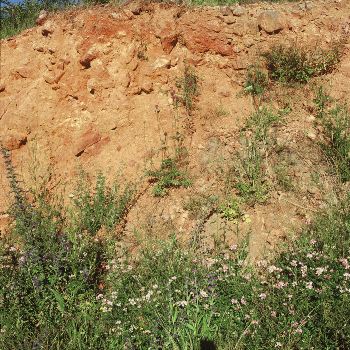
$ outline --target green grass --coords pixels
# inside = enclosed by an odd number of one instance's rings
[[[318,121],[323,128],[324,139],[321,143],[322,150],[332,166],[331,170],[337,175],[341,182],[345,182],[350,181],[350,113],[347,105],[338,103],[332,99],[329,95],[325,93],[323,89],[319,88],[314,99]]]

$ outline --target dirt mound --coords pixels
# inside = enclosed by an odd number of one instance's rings
[[[293,43],[323,46],[350,35],[350,3],[346,1],[317,1],[281,5],[263,4],[217,8],[210,7],[196,8],[134,2],[122,8],[108,6],[85,9],[77,9],[50,15],[42,25],[25,31],[16,37],[1,41],[0,139],[12,152],[14,164],[26,183],[33,183],[32,172],[49,177],[50,188],[66,188],[67,197],[80,167],[94,176],[100,169],[111,177],[120,171],[130,180],[137,180],[144,173],[145,165],[153,159],[159,160],[159,151],[167,138],[180,134],[189,153],[188,168],[194,180],[192,188],[172,191],[168,197],[160,199],[153,197],[145,179],[143,185],[144,191],[129,214],[126,232],[130,242],[134,242],[132,232],[152,227],[153,232],[164,232],[165,222],[174,224],[186,240],[197,224],[183,206],[193,193],[199,194],[215,192],[217,185],[213,171],[221,161],[229,160],[239,145],[239,132],[246,119],[255,110],[250,97],[242,93],[247,67],[259,61],[259,54],[276,43]],[[311,185],[311,173],[318,165],[318,157],[313,149],[315,132],[309,110],[312,97],[308,87],[297,91],[285,89],[275,94],[277,107],[282,107],[287,100],[294,105],[286,126],[279,128],[277,136],[294,152],[294,176],[301,188],[297,193],[273,193],[268,204],[246,209],[250,219],[241,224],[243,230],[252,232],[252,252],[261,251],[262,242],[274,243],[276,237],[287,236],[292,227],[308,221],[310,216],[320,205],[328,190],[326,181],[323,193]],[[186,65],[192,65],[199,78],[199,94],[196,98],[195,107],[190,116],[183,107],[175,108],[178,81],[183,74]],[[337,72],[322,78],[322,82],[330,86],[334,97],[347,99],[350,91],[350,53],[347,45]],[[215,214],[205,225],[205,230],[221,235],[223,231],[231,243],[236,239],[232,225],[228,226]],[[6,209],[10,202],[4,164],[0,161],[0,211]],[[208,234],[209,245],[213,235]],[[305,149],[310,149],[310,153],[305,155]],[[8,220],[4,214],[1,221]]]

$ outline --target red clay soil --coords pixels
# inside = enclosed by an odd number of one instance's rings
[[[27,30],[15,37],[1,40],[0,124],[0,140],[11,152],[14,165],[26,185],[32,187],[37,183],[32,174],[49,178],[49,188],[63,190],[67,199],[81,168],[93,176],[100,170],[110,178],[120,172],[129,180],[141,180],[145,167],[152,158],[157,163],[165,137],[172,146],[172,136],[179,132],[189,153],[188,170],[194,180],[191,189],[172,190],[167,198],[153,198],[146,178],[142,179],[140,188],[146,189],[128,215],[125,234],[131,245],[135,244],[134,231],[162,236],[176,228],[180,237],[186,240],[197,223],[182,205],[194,195],[214,193],[219,186],[215,176],[216,171],[239,148],[239,130],[254,109],[251,97],[242,93],[247,67],[261,61],[259,53],[278,43],[326,47],[343,38],[346,43],[343,57],[336,71],[316,81],[328,86],[333,97],[347,101],[350,90],[350,54],[348,41],[350,33],[350,1],[318,1],[276,5],[264,3],[246,6],[189,8],[175,5],[134,3],[122,8],[110,6],[71,10],[50,15],[42,25]],[[277,139],[287,145],[294,160],[293,177],[299,186],[298,191],[285,193],[278,191],[273,192],[267,204],[246,209],[247,221],[240,223],[242,232],[252,231],[251,248],[253,256],[275,242],[277,237],[288,237],[293,229],[308,221],[323,203],[332,185],[324,174],[323,189],[313,187],[310,174],[315,169],[323,171],[316,144],[317,134],[309,108],[312,103],[311,86],[295,90],[281,87],[272,92],[274,107],[284,107],[288,101],[293,107],[287,123],[277,129]],[[193,66],[199,78],[199,94],[190,117],[183,108],[174,109],[174,95],[177,91],[176,82],[183,74],[185,63]],[[215,214],[205,225],[207,244],[212,245],[216,236],[224,235],[228,242],[236,241],[235,224],[228,224]],[[0,211],[6,211],[10,200],[4,165],[0,160]],[[0,218],[0,227],[5,227],[9,219],[5,213]]]

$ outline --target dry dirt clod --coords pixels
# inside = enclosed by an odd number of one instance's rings
[[[37,45],[39,44],[34,43],[32,47],[33,47],[33,50],[40,52],[44,52],[45,50],[43,46],[41,45]]]
[[[16,72],[20,77],[25,79],[29,77],[30,77],[31,73],[29,69],[26,67],[19,67],[16,71]]]
[[[143,5],[142,1],[137,1],[127,0],[128,5],[128,9],[130,10],[133,15],[140,15],[142,13],[143,9]]]
[[[46,20],[48,16],[48,12],[45,10],[41,10],[39,14],[37,19],[36,20],[36,24],[39,25],[43,25]]]
[[[169,59],[164,57],[160,57],[156,59],[152,65],[153,69],[159,69],[166,68],[170,68],[171,63]]]
[[[0,92],[6,91],[5,90],[5,84],[4,83],[0,83]]]
[[[232,14],[232,12],[230,8],[231,7],[225,6],[221,8],[220,11],[223,16],[228,16]]]
[[[20,132],[12,131],[3,141],[3,146],[10,151],[15,150],[20,148],[27,143],[27,134]]]
[[[83,55],[79,61],[80,64],[86,69],[90,68],[91,66],[91,62],[97,58],[98,57],[98,53],[95,51],[89,51],[84,55]]]
[[[314,141],[316,139],[316,135],[315,132],[311,131],[310,130],[307,134],[307,137],[312,141]]]
[[[224,22],[229,25],[234,23],[236,22],[236,18],[232,15],[228,15],[230,16],[226,16],[224,19]]]
[[[54,25],[52,21],[46,21],[42,29],[42,34],[43,36],[47,36],[51,35],[54,31],[55,30]]]
[[[148,81],[144,82],[140,88],[141,88],[141,92],[143,92],[147,94],[151,93],[153,90],[153,86],[152,82]]]
[[[44,80],[49,84],[57,84],[63,76],[65,72],[63,71],[58,71],[60,72],[52,73],[51,72],[44,75]]]
[[[238,17],[243,16],[246,12],[246,11],[242,6],[238,5],[236,6],[232,8],[231,7],[232,13],[233,15]]]
[[[267,33],[270,34],[274,34],[279,32],[285,28],[286,26],[286,20],[284,15],[280,12],[278,11],[269,10],[262,12],[258,17],[258,24],[259,28],[263,30]]]

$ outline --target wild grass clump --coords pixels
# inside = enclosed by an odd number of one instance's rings
[[[94,235],[103,227],[109,230],[113,229],[115,226],[124,216],[132,199],[133,193],[133,189],[130,185],[122,189],[116,181],[111,187],[107,186],[105,177],[100,173],[97,177],[95,188],[92,192],[90,188],[88,182],[84,174],[81,175],[80,180],[76,187],[73,199],[74,208],[73,209],[73,220],[77,229],[88,232]]]
[[[191,185],[191,181],[188,177],[186,173],[180,170],[177,163],[175,159],[171,158],[167,158],[162,160],[161,164],[159,169],[155,170],[151,170],[147,171],[147,175],[150,177],[150,181],[155,184],[153,190],[153,194],[157,197],[162,197],[168,194],[168,190],[171,188],[188,187]]]
[[[186,64],[184,69],[183,76],[176,81],[176,86],[180,91],[180,96],[175,96],[175,103],[180,102],[185,108],[188,114],[192,113],[194,106],[194,102],[199,93],[199,79],[195,71],[191,66]]]
[[[336,103],[321,87],[317,92],[315,100],[316,110],[319,123],[322,125],[324,132],[324,140],[321,144],[322,150],[332,165],[331,168],[342,182],[346,182],[350,180],[350,114],[348,106],[344,104]]]
[[[260,68],[256,66],[252,66],[248,68],[247,72],[245,85],[244,90],[245,92],[250,94],[254,96],[258,96],[264,94],[268,86],[269,82],[267,73],[265,72]]]
[[[274,113],[266,108],[261,108],[249,118],[243,131],[242,146],[241,151],[237,154],[231,174],[235,177],[234,186],[237,190],[240,197],[248,204],[253,205],[256,203],[262,203],[266,201],[268,197],[268,176],[265,163],[265,159],[271,154],[273,144],[269,132],[271,127],[277,124],[281,119],[281,115]]]
[[[266,60],[267,67],[269,71],[269,76],[271,79],[279,81],[283,83],[306,83],[313,77],[329,73],[333,71],[339,61],[341,56],[341,44],[335,44],[331,49],[310,49],[305,47],[278,45],[273,47],[262,55]]]
[[[200,219],[204,216],[205,216],[207,211],[214,207],[215,208],[217,207],[219,198],[215,195],[205,194],[198,194],[196,195],[192,195],[189,199],[189,200],[184,203],[183,208],[190,213],[190,217],[193,219]]]

